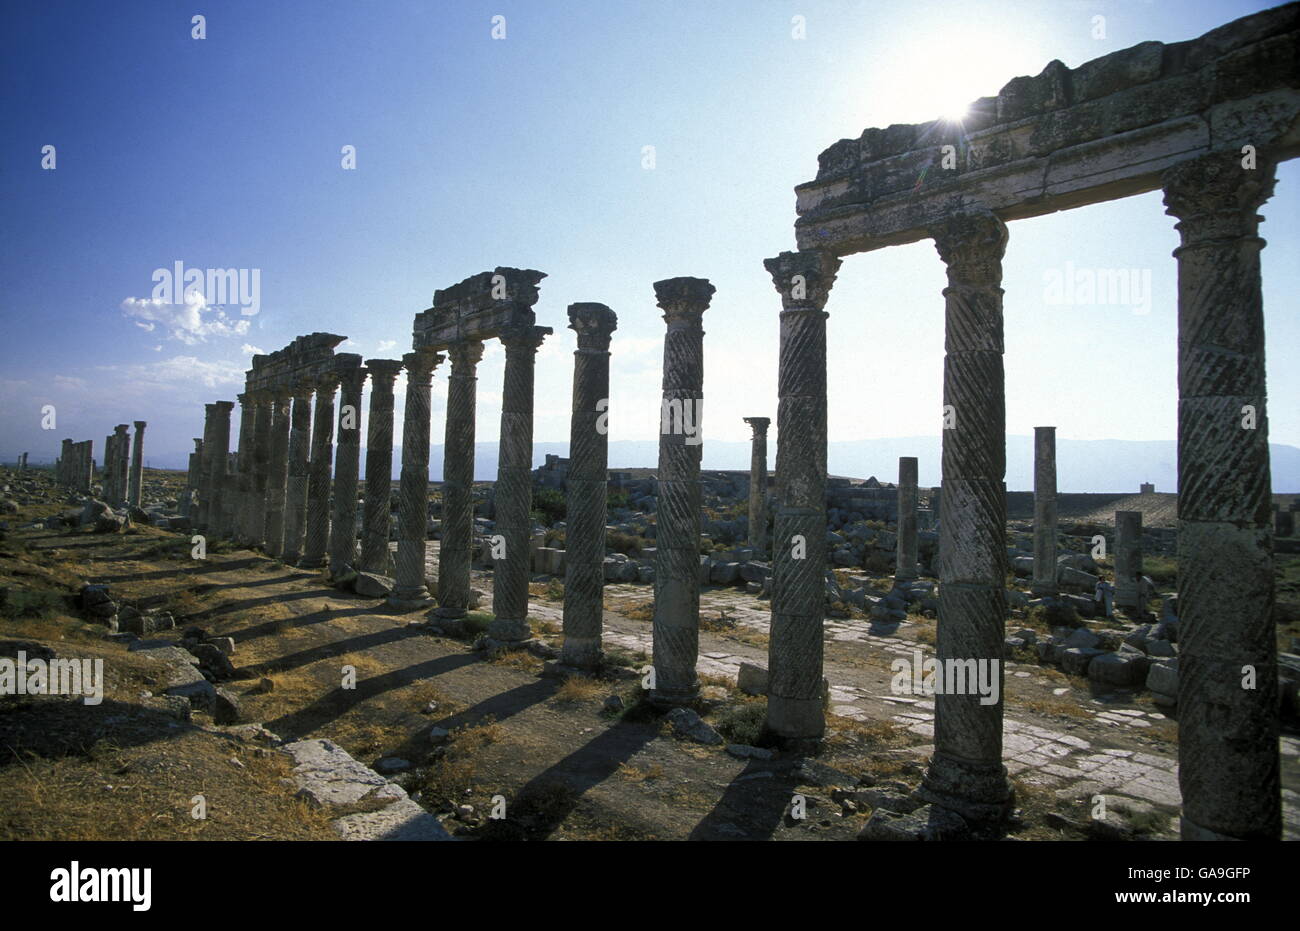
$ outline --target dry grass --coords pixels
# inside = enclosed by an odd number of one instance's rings
[[[608,686],[597,679],[583,676],[572,675],[565,678],[552,697],[555,702],[568,703],[587,701],[594,699],[608,690]]]

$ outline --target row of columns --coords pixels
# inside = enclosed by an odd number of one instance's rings
[[[1209,154],[1166,170],[1163,181],[1167,211],[1178,219],[1179,451],[1179,604],[1180,608],[1179,747],[1184,839],[1277,839],[1281,833],[1276,661],[1267,431],[1257,209],[1273,190],[1273,167],[1244,168],[1237,152]],[[1000,675],[1005,615],[1005,405],[1001,263],[1007,241],[1006,225],[990,211],[968,208],[936,225],[930,232],[947,270],[944,373],[943,502],[939,554],[941,597],[936,651],[940,660],[991,662]],[[785,254],[766,262],[782,298],[777,506],[767,726],[782,738],[815,738],[821,736],[822,606],[825,524],[825,298],[839,264],[837,256],[812,251]],[[1002,759],[1003,704],[981,705],[977,695],[936,694],[935,750],[919,794],[983,827],[1002,825],[1011,809],[1012,795]],[[1035,435],[1035,589],[1055,590],[1054,432],[1040,427]],[[1125,542],[1140,538],[1140,526],[1121,513],[1119,531]]]
[[[94,476],[93,441],[89,440],[76,442],[70,439],[62,440],[61,455],[56,466],[56,479],[59,483],[86,494],[90,494]],[[26,467],[26,452],[19,461],[20,471]]]

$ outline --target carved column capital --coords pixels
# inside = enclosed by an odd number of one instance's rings
[[[617,316],[608,306],[598,303],[575,303],[568,306],[569,328],[574,330],[577,335],[579,351],[608,352],[613,331],[617,328]]]
[[[464,340],[450,344],[447,348],[447,356],[452,362],[452,376],[461,375],[474,376],[476,367],[483,355],[484,346],[481,340]]]
[[[707,310],[716,288],[706,279],[687,277],[678,277],[657,282],[653,285],[658,306],[664,311],[663,317],[670,330],[683,327],[697,328],[701,326],[703,312]]]
[[[762,417],[747,417],[742,419],[751,426],[754,438],[766,437],[770,424],[770,418]]]
[[[1166,213],[1177,218],[1183,246],[1191,246],[1207,241],[1255,236],[1261,218],[1254,212],[1272,196],[1275,183],[1275,165],[1270,161],[1261,161],[1256,168],[1244,168],[1240,152],[1229,151],[1213,153],[1180,163],[1166,170],[1162,177]]]
[[[930,227],[930,232],[941,259],[946,264],[950,287],[964,287],[1001,290],[1001,263],[1009,237],[1005,223],[989,210],[973,209],[952,214]]]
[[[764,260],[764,266],[772,277],[774,286],[781,297],[784,311],[822,311],[835,281],[841,262],[839,258],[826,251],[803,251],[799,252],[784,252],[776,257]]]

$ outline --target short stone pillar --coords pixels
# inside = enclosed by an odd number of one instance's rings
[[[400,360],[369,359],[365,363],[371,384],[368,423],[363,525],[360,566],[363,571],[387,575],[391,572],[389,544],[391,516],[394,396],[394,382],[402,367]]]
[[[196,501],[202,458],[202,438],[192,438],[196,448],[188,456],[188,467],[185,487],[180,500],[180,514],[193,522],[197,515],[197,505]]]
[[[483,354],[482,341],[468,340],[451,345],[446,352],[452,364],[448,385],[444,448],[442,528],[439,562],[437,615],[446,618],[463,617],[468,611],[474,516],[473,488],[476,392],[476,367]]]
[[[772,615],[769,645],[769,681],[766,726],[774,736],[796,740],[818,739],[824,734],[823,695],[823,631],[827,533],[825,495],[827,467],[826,318],[825,305],[841,262],[828,252],[808,251],[782,254],[763,263],[781,297],[778,429],[779,438],[776,466],[777,500],[772,544],[773,562]]]
[[[1057,570],[1057,484],[1055,427],[1035,427],[1034,442],[1034,549],[1031,591],[1035,596],[1055,596],[1059,593]]]
[[[1178,429],[1179,757],[1183,840],[1278,840],[1282,833],[1274,570],[1269,515],[1271,484],[1266,408],[1263,317],[1257,209],[1272,195],[1276,167],[1264,160],[1243,168],[1241,153],[1231,148],[1168,168],[1163,179],[1167,212],[1178,219],[1179,407]],[[1249,668],[1253,687],[1242,687]]]
[[[130,447],[129,424],[120,424],[115,426],[114,443],[114,454],[112,462],[113,478],[113,491],[112,498],[109,503],[116,507],[125,507],[128,502],[128,482]]]
[[[292,396],[286,392],[277,392],[272,395],[268,469],[266,493],[265,548],[268,555],[279,559],[284,555],[288,486],[289,449],[291,441],[291,410]]]
[[[767,434],[771,418],[761,417],[747,417],[743,420],[752,427],[751,458],[748,504],[748,544],[759,558],[764,558],[768,555],[767,466]]]
[[[1115,579],[1114,604],[1130,610],[1137,610],[1141,608],[1142,545],[1142,511],[1115,511],[1116,530],[1114,563]]]
[[[425,582],[425,565],[428,521],[431,391],[432,373],[444,357],[436,352],[419,351],[406,354],[403,358],[407,373],[407,380],[401,474],[399,490],[399,534],[396,564],[396,585],[389,600],[398,605],[421,604],[428,600],[429,594]]]
[[[214,540],[221,539],[229,530],[225,522],[225,506],[228,500],[227,482],[231,421],[231,414],[235,404],[226,400],[213,403],[213,432],[210,440],[205,442],[205,453],[209,458],[210,471],[208,478],[209,498],[207,535]]]
[[[341,578],[354,571],[356,562],[358,501],[357,495],[360,461],[361,414],[362,394],[366,373],[359,354],[339,354],[335,356],[340,380],[337,444],[329,537],[329,572],[333,579]]]
[[[612,333],[617,327],[617,315],[607,306],[596,303],[575,303],[568,306],[570,325],[577,335],[572,395],[569,469],[566,478],[565,578],[561,664],[586,669],[596,669],[602,661],[603,606],[603,567],[608,491],[608,419],[610,345]]]
[[[310,459],[308,471],[308,490],[305,539],[302,557],[298,564],[302,568],[319,568],[324,565],[329,539],[330,501],[334,435],[335,399],[340,377],[332,371],[320,375],[316,386],[315,407],[312,426]]]
[[[56,463],[55,475],[57,483],[65,486],[70,485],[71,450],[73,442],[70,438],[66,438],[61,441],[60,455]]]
[[[306,527],[311,427],[311,407],[313,386],[311,382],[303,382],[294,386],[289,440],[282,558],[285,563],[295,564],[302,558]]]
[[[662,399],[657,480],[658,488],[652,659],[655,673],[649,699],[659,705],[683,705],[695,700],[699,688],[697,672],[699,622],[701,493],[699,477],[702,454],[703,348],[702,314],[708,309],[715,287],[706,279],[680,277],[656,282],[653,287],[667,327],[663,354]]]
[[[494,490],[494,536],[503,537],[504,558],[494,560],[493,581],[493,618],[487,635],[498,642],[515,643],[532,638],[528,623],[529,541],[531,525],[535,355],[545,337],[553,332],[552,328],[526,325],[507,328],[499,335],[506,351],[498,463],[498,475]]]
[[[918,528],[917,524],[918,478],[918,461],[916,457],[899,457],[899,476],[897,488],[897,530],[895,583],[915,580],[918,576]]]
[[[943,505],[939,552],[941,593],[936,650],[938,662],[972,664],[998,682],[998,702],[983,704],[981,695],[968,688],[964,694],[935,694],[935,750],[919,792],[926,801],[959,814],[977,833],[1000,834],[1013,806],[1013,795],[1002,759],[1004,654],[1007,558],[1005,542],[1005,415],[1002,264],[1008,234],[1004,223],[989,211],[952,214],[931,231],[938,251],[947,268],[948,286],[945,290],[946,354],[944,362]]]

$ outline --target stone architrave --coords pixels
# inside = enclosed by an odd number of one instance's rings
[[[653,287],[667,327],[664,343],[658,473],[658,489],[653,632],[653,683],[650,700],[659,705],[683,705],[694,701],[699,689],[697,670],[699,628],[701,493],[699,477],[702,454],[703,340],[702,318],[716,289],[705,279],[682,277],[656,282]]]
[[[936,652],[940,664],[973,662],[998,680],[998,701],[987,704],[974,688],[935,694],[935,750],[920,790],[925,800],[961,815],[977,833],[1000,833],[1013,807],[1013,795],[1002,758],[1003,713],[1002,688],[1006,607],[1005,484],[1005,423],[1002,260],[1007,240],[1006,224],[988,211],[957,212],[932,229],[935,245],[947,268],[948,287],[944,289],[946,326],[942,479],[944,494],[939,561],[941,592]]]
[[[1276,168],[1263,157],[1246,167],[1241,152],[1231,149],[1171,168],[1163,178],[1167,213],[1177,218],[1181,244],[1177,250],[1179,347],[1178,488],[1179,681],[1178,686],[1179,773],[1183,839],[1278,840],[1282,833],[1275,592],[1270,520],[1271,482],[1265,379],[1265,337],[1257,211],[1272,194]]]
[[[560,659],[563,664],[584,669],[598,668],[602,659],[604,560],[607,499],[609,373],[611,336],[617,325],[617,316],[607,305],[593,303],[576,303],[568,306],[569,326],[577,333],[577,348],[574,355],[569,467],[566,479],[565,580],[563,611],[563,645]]]
[[[769,645],[769,679],[766,727],[776,737],[798,741],[819,739],[824,733],[823,694],[823,634],[826,552],[827,399],[826,386],[826,303],[841,261],[826,251],[783,252],[763,263],[781,297],[778,429],[776,468],[777,498],[772,545],[773,562],[772,615]]]

